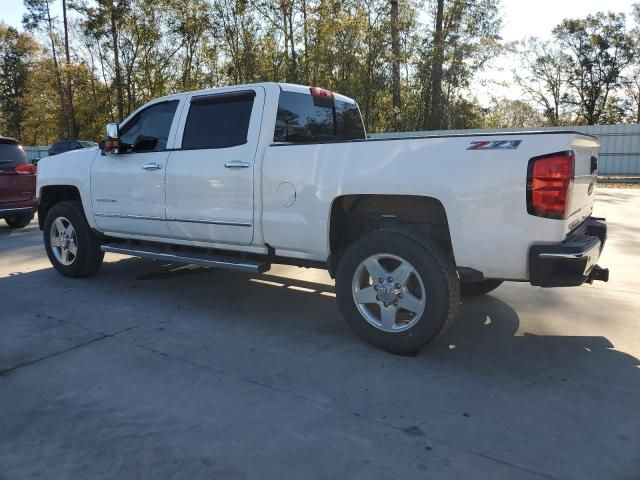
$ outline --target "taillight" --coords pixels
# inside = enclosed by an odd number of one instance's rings
[[[17,174],[28,175],[35,175],[37,170],[37,169],[36,165],[32,164],[21,164],[16,166],[14,170]]]
[[[334,96],[333,92],[330,91],[322,88],[316,87],[310,87],[310,92],[312,96],[316,97],[325,98],[331,100],[333,100]]]
[[[569,204],[574,177],[574,169],[575,157],[573,151],[565,151],[532,158],[529,162],[527,182],[527,209],[530,214],[543,217],[557,219],[563,219],[567,217]]]

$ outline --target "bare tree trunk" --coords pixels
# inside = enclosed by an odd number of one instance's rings
[[[398,13],[398,0],[391,0],[391,39],[392,61],[392,104],[394,111],[394,129],[399,131],[399,114],[401,106],[400,77],[400,43],[399,38]]]
[[[297,57],[295,49],[294,35],[293,28],[293,4],[291,4],[288,17],[288,26],[287,24],[291,53],[291,80],[294,84],[298,82],[298,76]]]
[[[69,39],[68,31],[67,8],[67,4],[66,0],[62,0],[63,14],[64,37],[64,41],[66,61],[67,64],[70,64],[70,60]]]
[[[442,128],[443,120],[442,89],[442,81],[444,57],[444,34],[443,29],[444,7],[445,0],[437,0],[436,21],[434,39],[434,48],[432,69],[431,82],[431,106],[427,120],[427,128],[431,130],[437,130]]]
[[[101,42],[97,41],[98,52],[100,63],[102,78],[105,85],[108,85],[108,81],[107,76],[105,70],[104,61],[105,63]],[[114,119],[114,112],[112,100],[111,95],[107,95],[107,101],[110,115],[112,122]]]
[[[303,27],[303,35],[304,57],[304,63],[305,61],[304,70],[304,76],[305,74],[304,82],[309,84],[309,73],[308,50],[308,34],[307,11],[307,7],[306,0],[302,0]]]
[[[116,7],[112,1],[111,4],[111,11],[110,13],[111,33],[113,48],[115,75],[116,90],[118,118],[119,123],[124,119],[124,102],[122,78],[121,66],[120,64],[118,42],[118,36],[116,20]]]
[[[66,98],[68,103],[69,115],[69,119],[71,135],[74,138],[78,138],[80,129],[77,121],[73,99],[73,92],[70,75],[68,71],[65,84]],[[67,15],[67,5],[66,0],[62,0],[63,14],[64,37],[65,57],[67,67],[71,64],[70,56],[68,24]]]
[[[48,32],[50,39],[52,51],[52,58],[53,60],[56,78],[56,82],[59,92],[64,128],[64,136],[70,136],[70,128],[66,105],[64,90],[60,68],[58,60],[53,31],[53,24],[49,8],[49,3],[47,0],[46,4],[46,8],[48,27]]]

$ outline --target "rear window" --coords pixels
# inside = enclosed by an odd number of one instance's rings
[[[338,100],[316,97],[309,94],[290,92],[280,92],[274,139],[275,142],[293,142],[297,143],[361,139],[365,139],[365,131],[357,104]]]
[[[12,142],[10,143],[4,142],[0,140],[0,168],[10,165],[14,165],[28,163],[27,157],[22,147],[18,144]]]

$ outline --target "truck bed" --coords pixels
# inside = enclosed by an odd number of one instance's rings
[[[590,214],[593,203],[592,189],[596,174],[591,172],[591,157],[597,157],[599,144],[596,138],[578,132],[556,131],[488,134],[461,134],[298,144],[273,144],[266,149],[262,165],[263,185],[263,240],[281,254],[300,258],[323,259],[329,251],[328,225],[333,199],[345,195],[372,194],[392,195],[397,194],[430,196],[442,203],[447,215],[456,263],[459,267],[473,268],[492,278],[528,280],[527,255],[531,244],[556,243],[564,240],[569,232]],[[533,157],[572,149],[577,154],[570,216],[560,221],[527,214],[526,191],[529,160]],[[295,201],[287,207],[283,191],[295,196]],[[292,231],[305,233],[291,236]]]

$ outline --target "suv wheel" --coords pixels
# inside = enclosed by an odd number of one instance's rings
[[[415,235],[411,230],[378,230],[365,235],[351,244],[341,258],[336,275],[337,300],[346,320],[356,333],[373,345],[395,354],[410,355],[417,353],[424,345],[432,341],[444,332],[455,316],[459,301],[459,285],[454,263],[433,240]]]
[[[28,214],[16,215],[5,217],[6,222],[10,228],[15,229],[23,228],[30,224],[30,223],[34,217],[33,213]]]
[[[44,224],[43,233],[46,252],[54,268],[64,276],[73,277],[80,277],[89,276],[95,273],[102,263],[104,254],[100,249],[100,244],[98,239],[91,229],[87,222],[80,202],[74,201],[65,201],[54,205],[47,213]]]

